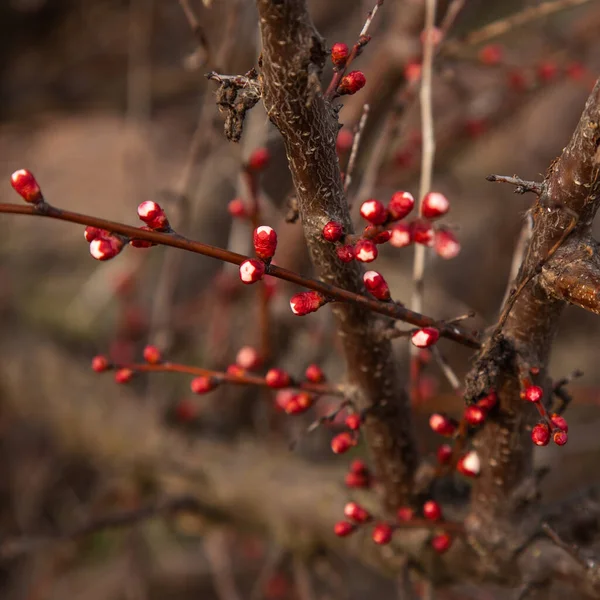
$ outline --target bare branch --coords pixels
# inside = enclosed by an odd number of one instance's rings
[[[282,135],[298,199],[298,205],[311,258],[321,278],[327,283],[354,293],[363,294],[362,268],[356,263],[341,264],[333,246],[322,237],[323,226],[331,219],[341,223],[347,233],[352,235],[353,229],[343,188],[335,147],[338,128],[337,111],[320,91],[319,77],[326,57],[324,45],[309,16],[306,0],[286,0],[276,3],[266,0],[258,0],[263,49],[262,64],[263,100],[267,113]],[[377,340],[375,322],[362,308],[339,304],[334,310],[348,368],[348,376],[358,391],[357,405],[359,409],[370,408],[366,424],[366,437],[373,455],[376,472],[384,487],[386,506],[392,511],[409,498],[418,461],[409,400],[400,382],[389,341]]]
[[[543,184],[541,183],[530,181],[526,181],[516,176],[507,176],[491,174],[486,177],[486,179],[491,182],[498,182],[511,184],[516,186],[514,193],[519,194],[523,194],[527,192],[533,192],[539,196],[543,191]]]

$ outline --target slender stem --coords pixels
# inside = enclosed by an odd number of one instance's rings
[[[210,245],[188,239],[178,234],[144,230],[113,221],[56,208],[45,203],[37,206],[0,203],[0,213],[45,217],[99,228],[131,238],[152,242],[156,244],[175,247],[233,264],[239,265],[250,257]],[[475,349],[480,348],[480,343],[476,336],[456,325],[440,323],[432,318],[410,310],[401,305],[394,303],[381,302],[353,292],[319,281],[306,278],[296,273],[278,266],[270,265],[268,269],[268,275],[293,283],[318,292],[336,301],[356,304],[374,312],[396,319],[405,321],[419,327],[431,326],[438,328],[443,336]]]
[[[351,184],[359,147],[362,136],[369,113],[370,108],[368,104],[365,104],[363,108],[363,113],[356,129],[353,141],[353,143],[344,180],[344,191],[346,195]],[[351,208],[351,204],[349,200],[349,207]]]
[[[369,40],[367,34],[373,19],[378,9],[383,3],[384,0],[378,0],[375,6],[369,13],[362,29],[360,33],[358,41],[354,45],[343,67],[336,71],[335,71],[331,81],[324,95],[326,99],[331,100],[335,95],[340,82],[349,67],[358,55],[362,48]]]
[[[474,31],[470,33],[462,39],[450,42],[443,48],[443,54],[450,56],[454,56],[459,55],[464,48],[468,46],[484,43],[505,34],[514,28],[520,27],[530,22],[550,15],[569,8],[573,8],[590,2],[592,0],[554,0],[530,6],[519,12],[513,14],[508,17],[492,22],[478,30]]]
[[[141,363],[137,364],[115,364],[112,368],[119,369],[129,369],[135,372],[158,372],[181,373],[197,376],[210,377],[214,378],[220,381],[240,385],[250,385],[272,389],[267,383],[264,377],[256,376],[246,373],[243,375],[236,375],[212,370],[194,366],[168,362],[156,364]],[[288,387],[297,388],[319,394],[330,395],[343,396],[343,391],[341,387],[327,385],[308,382],[291,382]]]
[[[426,0],[425,35],[420,93],[421,111],[421,123],[423,143],[421,166],[421,174],[419,190],[419,209],[421,213],[423,199],[431,187],[433,165],[435,154],[435,143],[432,108],[432,66],[434,54],[433,31],[435,19],[437,0]],[[421,312],[423,303],[423,279],[425,267],[426,249],[424,245],[416,244],[413,267],[413,276],[414,288],[411,306],[413,310]]]

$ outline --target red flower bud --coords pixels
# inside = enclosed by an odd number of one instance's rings
[[[374,242],[370,240],[359,240],[354,247],[354,252],[356,259],[362,262],[371,262],[375,260],[378,255],[378,251],[376,246]]]
[[[229,376],[237,378],[242,377],[245,375],[245,369],[240,366],[236,364],[231,364],[227,366],[226,372]]]
[[[455,235],[450,231],[446,229],[439,229],[435,232],[434,243],[434,248],[437,254],[442,258],[448,260],[454,258],[459,254],[461,247]]]
[[[432,224],[429,221],[422,219],[411,222],[411,229],[412,239],[417,243],[430,247],[434,246],[434,232]]]
[[[288,414],[294,415],[297,414],[301,414],[307,411],[314,403],[314,398],[306,392],[300,392],[300,393],[292,395],[288,400],[284,407],[284,411]]]
[[[537,69],[537,73],[538,77],[542,83],[548,83],[554,79],[558,73],[558,68],[556,64],[552,61],[544,61],[538,65]]]
[[[156,245],[155,243],[150,241],[139,239],[133,239],[129,240],[129,245],[136,248],[148,248]],[[145,226],[138,228],[143,231],[155,231],[151,227]]]
[[[346,128],[341,128],[338,133],[336,143],[336,150],[338,154],[342,154],[349,151],[352,147],[354,138],[354,136],[350,130]]]
[[[543,395],[543,391],[541,387],[533,385],[526,387],[521,393],[522,398],[528,401],[533,403],[541,401]]]
[[[361,425],[362,420],[359,414],[354,413],[347,416],[345,420],[345,424],[349,429],[354,431],[359,429]]]
[[[414,517],[414,511],[411,507],[406,506],[398,508],[396,515],[398,520],[402,522],[406,522],[411,521]]]
[[[376,298],[383,301],[387,301],[391,299],[389,287],[382,275],[374,271],[366,271],[363,276],[363,280],[368,291]]]
[[[345,505],[344,510],[344,515],[349,519],[355,522],[360,523],[364,523],[368,522],[371,518],[371,514],[359,504],[355,502],[350,502]]]
[[[487,416],[487,412],[480,406],[476,405],[471,405],[465,408],[463,417],[468,424],[472,426],[478,426],[482,424]]]
[[[431,346],[437,342],[440,336],[439,330],[431,327],[426,327],[417,331],[411,335],[411,341],[413,345],[419,348],[426,348]]]
[[[447,444],[443,444],[438,447],[436,454],[437,459],[439,464],[444,465],[449,463],[452,456],[452,447]]]
[[[14,190],[28,203],[37,204],[43,202],[43,197],[38,183],[32,173],[29,170],[21,169],[14,172],[11,176],[11,184]]]
[[[354,459],[350,465],[350,469],[351,473],[368,475],[368,468],[366,464],[363,460],[359,459]]]
[[[422,68],[422,63],[415,61],[407,63],[404,69],[404,76],[408,83],[414,83],[420,80],[421,76]]]
[[[277,368],[271,368],[266,374],[265,379],[268,386],[275,389],[279,389],[284,388],[289,386],[291,382],[291,378],[287,372],[281,369]]]
[[[475,477],[479,475],[481,468],[481,463],[478,454],[474,451],[470,451],[467,453],[458,460],[456,468],[462,474],[468,477]]]
[[[272,258],[275,253],[277,245],[277,234],[270,226],[260,226],[254,231],[253,240],[254,248],[257,256],[262,259],[265,260]]]
[[[261,172],[266,169],[270,161],[270,154],[266,147],[261,147],[254,150],[251,154],[246,165],[248,170],[256,173]]]
[[[422,216],[428,219],[434,219],[444,215],[450,210],[450,204],[445,195],[437,192],[428,192],[423,199],[421,207],[421,212]]]
[[[309,381],[313,383],[321,383],[325,381],[326,377],[322,370],[319,366],[315,364],[311,364],[306,368],[305,373],[305,378]]]
[[[84,236],[87,242],[90,243],[95,239],[102,238],[110,235],[110,233],[106,230],[90,226],[87,226],[84,231]]]
[[[442,554],[446,552],[450,547],[453,541],[450,535],[444,532],[436,535],[431,539],[431,543],[433,548],[437,553]]]
[[[389,543],[392,538],[393,530],[391,526],[386,523],[378,523],[374,528],[372,534],[372,538],[374,542],[380,545],[385,545]]]
[[[290,300],[290,306],[293,313],[299,316],[304,316],[317,310],[326,303],[325,298],[319,293],[315,291],[310,291],[308,292],[304,292],[294,295]]]
[[[347,536],[356,530],[356,525],[353,524],[346,521],[340,521],[334,525],[334,532],[336,536],[341,537],[345,537]]]
[[[549,443],[550,437],[550,433],[549,428],[546,423],[539,423],[532,428],[531,438],[534,444],[538,446],[545,446]]]
[[[124,384],[129,382],[132,378],[134,373],[131,369],[127,368],[123,368],[116,371],[114,378],[115,378],[116,383]]]
[[[516,69],[512,69],[508,74],[508,84],[510,88],[517,92],[522,92],[526,90],[528,86],[528,82],[522,70]]]
[[[390,244],[395,247],[404,247],[408,246],[412,243],[413,239],[413,228],[410,224],[404,223],[397,223],[392,227],[391,232]]]
[[[429,520],[434,521],[440,520],[442,516],[442,512],[441,508],[439,504],[433,500],[429,500],[424,503],[422,509],[424,517]]]
[[[258,368],[262,363],[262,359],[258,351],[254,347],[248,346],[243,346],[238,352],[236,358],[236,364],[245,369],[250,370],[254,370]]]
[[[102,355],[98,355],[93,358],[91,365],[93,370],[98,373],[106,371],[110,368],[110,362],[106,357]]]
[[[369,488],[371,481],[370,475],[366,474],[350,472],[345,475],[345,485],[349,488]]]
[[[341,454],[346,452],[356,444],[352,436],[347,432],[343,432],[334,437],[331,441],[331,447],[332,451],[336,454]]]
[[[251,284],[255,283],[263,278],[265,271],[265,265],[261,260],[255,259],[247,259],[240,265],[239,272],[241,281],[246,284]]]
[[[577,62],[573,62],[566,66],[566,74],[568,78],[574,81],[579,81],[583,80],[586,75],[586,70],[585,66],[581,63]]]
[[[103,261],[111,259],[118,255],[124,247],[124,243],[122,238],[111,235],[106,235],[108,236],[95,238],[90,244],[90,255],[97,260]]]
[[[351,95],[357,92],[364,87],[366,83],[366,79],[364,75],[361,71],[352,71],[344,76],[341,81],[338,88],[338,93],[341,95]]]
[[[184,423],[189,422],[195,419],[198,413],[198,409],[192,401],[188,400],[182,400],[178,402],[175,408],[175,415],[178,421]]]
[[[558,414],[555,413],[550,415],[550,420],[553,426],[558,428],[565,432],[568,432],[568,424],[565,418]]]
[[[239,198],[235,198],[228,203],[228,211],[231,216],[239,218],[244,218],[248,216],[248,212],[247,211],[243,200]]]
[[[422,30],[420,34],[420,40],[422,44],[425,44],[428,39],[430,40],[432,45],[435,47],[441,42],[443,37],[443,33],[441,29],[434,26],[429,31],[426,29]]]
[[[219,382],[216,378],[207,376],[198,376],[193,379],[190,383],[190,388],[193,393],[201,395],[209,392],[213,390],[217,387]]]
[[[429,419],[429,424],[431,429],[435,432],[441,435],[447,436],[451,436],[455,431],[457,426],[455,421],[447,416],[439,413],[433,413]]]
[[[371,199],[361,203],[360,211],[361,216],[366,220],[375,225],[381,225],[387,220],[388,216],[387,210],[381,202],[375,199]]]
[[[334,66],[339,67],[343,67],[345,64],[349,54],[349,50],[347,45],[343,43],[336,43],[332,46],[331,53],[331,59]]]
[[[162,358],[160,350],[155,346],[151,345],[147,345],[143,350],[143,354],[144,360],[150,364],[157,364],[161,362]]]
[[[491,410],[497,403],[498,399],[496,392],[492,390],[488,394],[488,395],[484,397],[477,401],[476,405],[487,411]]]
[[[568,440],[568,436],[567,432],[560,430],[562,431],[555,431],[553,435],[553,440],[556,445],[562,446],[566,444]]]
[[[343,235],[343,228],[341,224],[335,221],[330,221],[324,226],[323,231],[323,237],[328,241],[332,242],[336,242],[340,240]]]
[[[155,230],[164,230],[169,228],[169,222],[163,209],[156,203],[152,201],[143,201],[138,207],[137,212],[140,219],[147,224],[148,227]]]
[[[344,263],[348,263],[355,259],[355,250],[353,246],[349,245],[343,245],[336,248],[336,253],[339,259]]]
[[[403,191],[399,191],[394,193],[387,207],[388,212],[391,220],[399,220],[405,217],[413,210],[415,203],[414,197],[409,192]]]
[[[391,238],[392,233],[391,230],[380,230],[380,227],[372,224],[366,226],[363,232],[363,238],[371,240],[378,245],[388,242]]]
[[[490,44],[485,46],[480,50],[478,55],[480,62],[486,65],[491,66],[498,65],[503,59],[503,49],[501,45],[495,44]]]

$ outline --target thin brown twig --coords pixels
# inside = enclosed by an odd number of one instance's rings
[[[4,540],[0,545],[0,558],[4,560],[15,558],[22,555],[42,550],[54,544],[73,540],[108,529],[127,527],[162,514],[184,511],[197,512],[200,507],[197,501],[191,496],[182,497],[159,500],[139,508],[112,513],[92,520],[82,525],[76,526],[62,533],[51,536],[25,536],[18,538]]]
[[[179,0],[180,5],[190,26],[190,28],[200,47],[203,51],[205,56],[204,64],[212,62],[210,45],[206,36],[201,26],[198,18],[189,1],[190,0]]]
[[[560,548],[566,552],[582,566],[585,570],[600,570],[600,565],[597,561],[585,556],[577,545],[566,543],[559,535],[547,522],[542,524],[542,531]]]
[[[45,203],[34,206],[0,203],[0,213],[25,215],[50,218],[106,230],[133,239],[145,240],[156,244],[178,248],[233,264],[239,265],[250,257],[196,241],[191,240],[178,234],[145,230],[113,221],[56,208]],[[442,336],[452,339],[471,348],[480,348],[480,342],[477,337],[456,325],[441,324],[435,319],[408,309],[398,304],[374,300],[362,295],[319,281],[306,278],[290,270],[271,264],[266,270],[268,275],[314,290],[335,301],[348,302],[362,306],[374,312],[396,319],[405,321],[419,327],[433,326],[439,329]]]
[[[331,81],[324,95],[326,99],[332,100],[335,96],[340,82],[346,71],[365,45],[370,39],[367,34],[373,19],[380,6],[383,4],[384,0],[378,0],[373,9],[368,14],[367,18],[359,35],[359,39],[354,45],[343,67],[340,68],[335,71]]]
[[[220,529],[204,537],[204,550],[210,566],[213,584],[219,600],[243,600],[235,584],[235,580],[232,562],[225,532]]]
[[[355,132],[352,147],[344,179],[344,190],[346,195],[351,184],[359,147],[362,136],[368,118],[370,106],[366,103],[363,107],[363,112],[360,120],[355,130]],[[350,201],[348,201],[350,209],[352,205]]]
[[[224,382],[239,385],[249,385],[266,388],[273,389],[267,382],[264,377],[257,376],[246,373],[240,375],[217,371],[189,365],[167,362],[155,364],[144,363],[120,364],[111,365],[113,369],[129,369],[137,373],[150,372],[158,372],[181,373],[197,376],[213,378],[218,383]],[[309,382],[297,382],[291,381],[288,387],[300,389],[318,394],[322,394],[340,396],[344,395],[343,387]]]
[[[529,181],[523,180],[516,176],[508,176],[493,174],[491,174],[486,177],[487,181],[494,182],[507,183],[516,186],[514,193],[519,194],[524,194],[528,192],[533,192],[539,196],[544,190],[544,184],[540,182]]]
[[[451,56],[458,56],[465,47],[484,43],[507,33],[513,29],[527,24],[533,21],[556,13],[563,10],[583,5],[592,0],[552,0],[554,1],[545,2],[530,6],[519,12],[513,14],[508,17],[492,22],[478,30],[471,32],[463,38],[458,40],[452,41],[445,45],[442,51],[444,55]]]
[[[421,172],[419,191],[419,212],[421,213],[423,199],[431,187],[433,166],[435,155],[435,138],[432,109],[432,84],[434,48],[433,29],[435,24],[436,0],[426,0],[426,19],[424,31],[425,37],[423,55],[420,95],[421,107],[421,124],[423,143],[422,151]],[[414,288],[411,303],[411,308],[416,311],[421,311],[423,303],[423,280],[425,267],[426,249],[424,245],[416,244],[413,267],[413,280]]]

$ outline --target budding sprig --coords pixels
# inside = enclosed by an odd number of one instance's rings
[[[323,239],[336,244],[336,252],[342,263],[357,260],[361,262],[372,262],[378,257],[377,246],[389,242],[393,247],[402,248],[415,243],[434,248],[437,254],[443,259],[451,259],[457,256],[460,251],[460,244],[451,230],[434,222],[449,212],[450,204],[446,196],[438,192],[429,192],[423,199],[420,216],[409,222],[402,221],[411,213],[415,205],[414,197],[407,191],[398,191],[393,194],[387,206],[377,199],[369,199],[361,204],[360,215],[369,223],[360,235],[344,235],[343,225],[335,221],[330,221],[325,224],[322,231]]]
[[[26,206],[18,204],[0,203],[0,213],[26,215],[56,219],[102,230],[129,240],[144,242],[148,245],[163,245],[177,248],[240,266],[251,257],[246,256],[187,238],[177,233],[155,230],[147,226],[139,228],[89,215],[82,214],[58,208],[49,204],[44,199]],[[421,327],[432,326],[439,326],[441,334],[472,348],[478,348],[482,345],[474,334],[453,325],[442,324],[433,318],[409,310],[397,303],[387,303],[306,277],[270,263],[268,271],[269,275],[315,291],[331,301],[347,302],[364,307],[374,312]],[[16,190],[24,199],[37,197],[28,195],[18,176],[10,180]]]
[[[544,391],[542,387],[534,384],[528,375],[524,375],[521,380],[521,398],[526,401],[531,402],[536,408],[542,420],[532,428],[531,435],[532,442],[538,446],[547,446],[551,438],[557,446],[562,446],[566,444],[568,440],[568,424],[566,420],[563,416],[556,413],[549,414],[545,407],[543,402],[544,396]],[[535,367],[529,369],[529,373],[533,376],[538,375],[540,370]]]
[[[398,530],[417,529],[425,529],[432,530],[427,542],[437,553],[442,554],[450,548],[454,539],[451,533],[458,535],[464,535],[464,527],[461,523],[448,521],[443,519],[441,506],[434,500],[427,500],[421,507],[421,516],[416,516],[416,511],[411,507],[403,506],[398,508],[395,520],[384,520],[376,519],[369,511],[356,501],[350,501],[344,507],[343,511],[345,519],[335,523],[333,529],[336,536],[341,537],[347,537],[362,528],[372,525],[371,538],[373,542],[379,545],[388,545],[392,540],[394,532]]]
[[[430,416],[429,423],[430,428],[436,433],[452,440],[452,444],[445,443],[439,446],[436,453],[436,458],[439,466],[438,475],[445,473],[450,469],[454,469],[464,476],[470,478],[478,477],[481,469],[481,463],[477,452],[473,450],[464,451],[472,432],[482,426],[497,404],[498,399],[495,391],[491,390],[488,394],[469,406],[465,407],[462,417],[459,422],[443,413],[434,413]]]
[[[91,363],[92,369],[98,373],[113,371],[117,383],[128,383],[136,373],[159,372],[181,373],[195,376],[190,383],[190,390],[196,394],[204,394],[212,391],[222,384],[227,383],[238,385],[249,385],[277,390],[283,388],[294,388],[306,393],[318,396],[323,395],[343,397],[344,393],[342,387],[326,384],[323,378],[317,381],[308,377],[301,381],[295,380],[286,372],[281,369],[272,368],[263,376],[254,375],[249,372],[261,368],[262,360],[259,354],[254,348],[247,346],[240,349],[236,357],[236,362],[228,367],[227,371],[223,372],[163,360],[160,350],[156,346],[148,345],[143,352],[145,363],[120,364],[111,362],[105,355],[99,355],[93,358]]]

